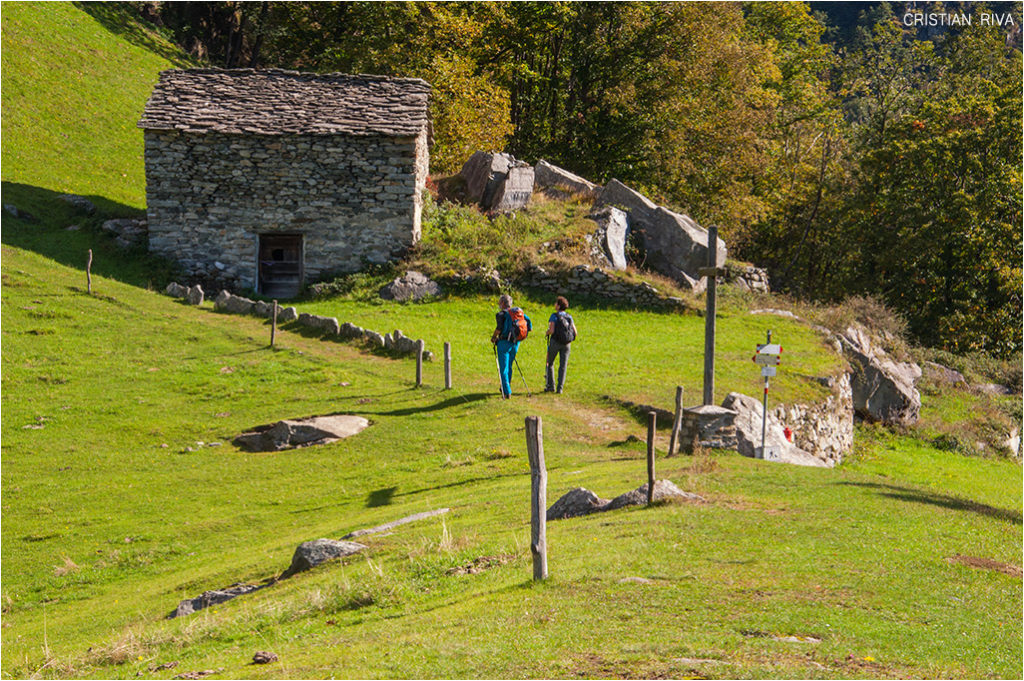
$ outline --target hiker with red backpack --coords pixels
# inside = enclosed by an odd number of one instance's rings
[[[528,333],[532,330],[532,324],[521,308],[513,307],[511,297],[506,294],[499,297],[499,310],[496,315],[496,327],[492,335],[491,342],[495,345],[497,362],[501,385],[502,398],[508,399],[511,394],[511,386],[512,366],[516,359],[519,343],[526,338]]]
[[[563,296],[557,296],[555,303],[555,312],[551,315],[547,332],[548,342],[545,375],[546,383],[545,392],[553,392],[562,393],[566,376],[570,345],[577,336],[577,332],[573,319],[566,311],[569,306],[567,299]],[[553,365],[556,355],[559,359],[559,363],[557,389],[554,382]]]

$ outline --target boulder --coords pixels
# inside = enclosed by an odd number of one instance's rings
[[[581,487],[572,489],[560,498],[546,511],[546,520],[554,520],[580,516],[604,510],[610,500],[600,498],[589,490]]]
[[[38,221],[36,217],[30,213],[19,208],[13,204],[4,204],[3,207],[4,212],[13,217],[19,219],[34,223]]]
[[[168,616],[172,618],[185,616],[214,605],[216,605],[263,588],[268,584],[262,584],[258,585],[237,583],[223,589],[206,591],[196,598],[181,600],[176,609]]]
[[[606,263],[617,270],[624,270],[628,267],[625,248],[628,231],[628,217],[625,212],[613,206],[603,206],[587,217],[596,222],[597,226],[592,243],[591,256],[600,264]]]
[[[189,288],[181,285],[176,282],[171,282],[165,289],[165,294],[177,298],[183,298],[187,296]]]
[[[737,413],[733,423],[736,431],[737,451],[744,456],[755,458],[762,442],[762,423],[763,411],[761,402],[749,396],[734,392],[729,394],[721,406]],[[799,465],[818,467],[831,467],[828,463],[788,441],[782,427],[771,413],[769,413],[765,435],[765,447],[774,449],[777,453],[776,461]]]
[[[234,314],[251,314],[255,305],[255,301],[242,297],[229,294],[223,306],[224,311]]]
[[[911,424],[917,421],[921,407],[920,394],[914,386],[916,381],[921,375],[921,369],[913,363],[895,361],[881,348],[872,343],[865,329],[858,324],[850,327],[838,337],[844,353],[852,369],[851,380],[854,409],[863,419],[890,424]]]
[[[517,164],[510,168],[503,180],[496,185],[491,202],[490,210],[497,213],[509,213],[524,208],[529,202],[532,196],[534,181],[534,169],[526,164]]]
[[[290,567],[280,577],[285,578],[314,567],[328,561],[352,555],[366,549],[366,546],[355,542],[326,539],[322,538],[301,543],[295,550]]]
[[[443,292],[440,286],[420,272],[414,271],[408,271],[401,277],[397,278],[380,290],[379,294],[382,299],[400,301],[419,300],[429,296],[440,296]]]
[[[534,170],[534,187],[538,189],[545,188],[559,188],[571,193],[585,196],[593,199],[597,197],[601,191],[601,187],[581,177],[559,167],[553,165],[544,160],[539,160]]]
[[[376,348],[384,348],[384,337],[380,334],[372,330],[364,329],[363,332],[363,338],[372,346]]]
[[[255,301],[253,309],[253,313],[257,316],[267,318],[271,318],[273,315],[273,303],[269,303],[264,301]]]
[[[934,362],[924,361],[922,364],[922,376],[936,383],[967,386],[967,382],[965,377],[961,373],[950,368]]]
[[[96,212],[95,205],[89,200],[82,196],[71,194],[63,194],[58,197],[63,201],[71,206],[77,211],[90,215]]]
[[[328,317],[306,313],[302,313],[298,315],[298,323],[309,328],[320,330],[329,335],[338,335],[340,331],[340,326],[337,319],[332,317]]]
[[[286,323],[297,320],[299,315],[296,308],[291,306],[285,308],[279,309],[278,318],[278,323]]]
[[[699,495],[683,491],[669,480],[655,480],[652,501],[682,500],[687,501],[697,501],[702,502],[706,500]],[[618,496],[608,503],[606,510],[613,510],[631,505],[645,505],[647,501],[647,494],[648,484],[645,483],[636,489]]]
[[[313,445],[326,444],[358,433],[369,425],[369,421],[362,417],[350,415],[314,416],[306,419],[279,421],[269,426],[258,428],[251,432],[244,433],[235,438],[234,443],[240,448],[254,452],[277,451]]]
[[[204,300],[204,293],[201,285],[197,284],[191,287],[187,290],[186,297],[187,302],[192,305],[201,305]]]
[[[346,339],[362,338],[365,330],[349,322],[346,322],[340,326],[338,335]]]
[[[697,270],[708,265],[707,246],[708,233],[688,216],[670,211],[656,205],[649,199],[616,180],[612,181],[604,188],[594,208],[610,205],[621,208],[627,213],[629,230],[636,235],[643,253],[645,266],[676,281],[679,285],[698,292],[704,290],[705,284]],[[726,244],[719,238],[716,245],[716,266],[724,266],[727,254]]]
[[[485,208],[489,208],[494,189],[493,183],[502,180],[514,162],[514,158],[507,154],[498,154],[479,151],[473,154],[464,165],[459,174],[465,182],[466,188],[466,197],[468,202],[479,204]],[[490,195],[486,194],[490,185]]]

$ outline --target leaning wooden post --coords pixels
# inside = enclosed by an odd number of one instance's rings
[[[683,408],[682,404],[683,400],[683,386],[677,386],[675,400],[675,411],[668,452],[666,456],[670,457],[674,455],[678,444],[679,433],[681,428]]]
[[[449,342],[444,342],[444,364],[445,386],[446,391],[452,389],[451,363],[451,346]]]
[[[93,258],[93,254],[91,249],[88,250],[87,267],[87,293],[91,295],[91,266]]]
[[[425,349],[425,341],[421,339],[416,341],[416,350],[417,354],[416,361],[416,387],[422,387],[422,370],[423,356]]]
[[[528,456],[531,470],[531,550],[533,561],[533,580],[544,580],[548,575],[546,549],[546,470],[544,458],[542,438],[542,423],[540,417],[530,415],[525,421]]]
[[[272,322],[270,342],[270,346],[274,348],[276,336],[276,331],[278,311],[278,302],[276,299],[272,301]]]
[[[654,455],[655,447],[656,411],[648,411],[647,457],[647,474],[648,478],[647,497],[647,506],[651,505],[653,498],[655,475]]]

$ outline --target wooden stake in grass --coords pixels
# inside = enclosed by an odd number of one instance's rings
[[[278,311],[278,302],[276,299],[272,301],[272,324],[271,331],[270,346],[273,348],[275,344],[276,335],[276,331]]]
[[[416,341],[416,351],[417,355],[416,360],[416,387],[422,387],[422,370],[423,356],[425,349],[425,342],[421,339]]]
[[[88,250],[87,267],[86,269],[87,273],[87,293],[91,295],[92,291],[91,284],[91,266],[93,258],[93,254],[91,249]]]
[[[451,363],[451,346],[449,342],[444,342],[444,364],[445,386],[446,391],[452,389]]]
[[[667,456],[670,457],[674,455],[678,444],[679,434],[681,427],[683,407],[682,408],[683,396],[683,386],[677,386],[675,400],[675,411],[669,446]]]
[[[546,470],[544,458],[542,436],[542,422],[539,416],[529,416],[525,421],[528,456],[531,470],[531,550],[533,561],[533,577],[535,581],[546,579],[548,575],[546,549]]]
[[[655,444],[656,412],[649,410],[648,415],[647,454],[647,474],[648,478],[647,497],[647,506],[651,505],[653,498],[655,475],[655,466],[654,462]]]

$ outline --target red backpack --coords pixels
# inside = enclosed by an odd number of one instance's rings
[[[502,335],[502,339],[513,342],[517,342],[526,339],[531,327],[530,321],[521,308],[517,307],[513,307],[506,312]]]

